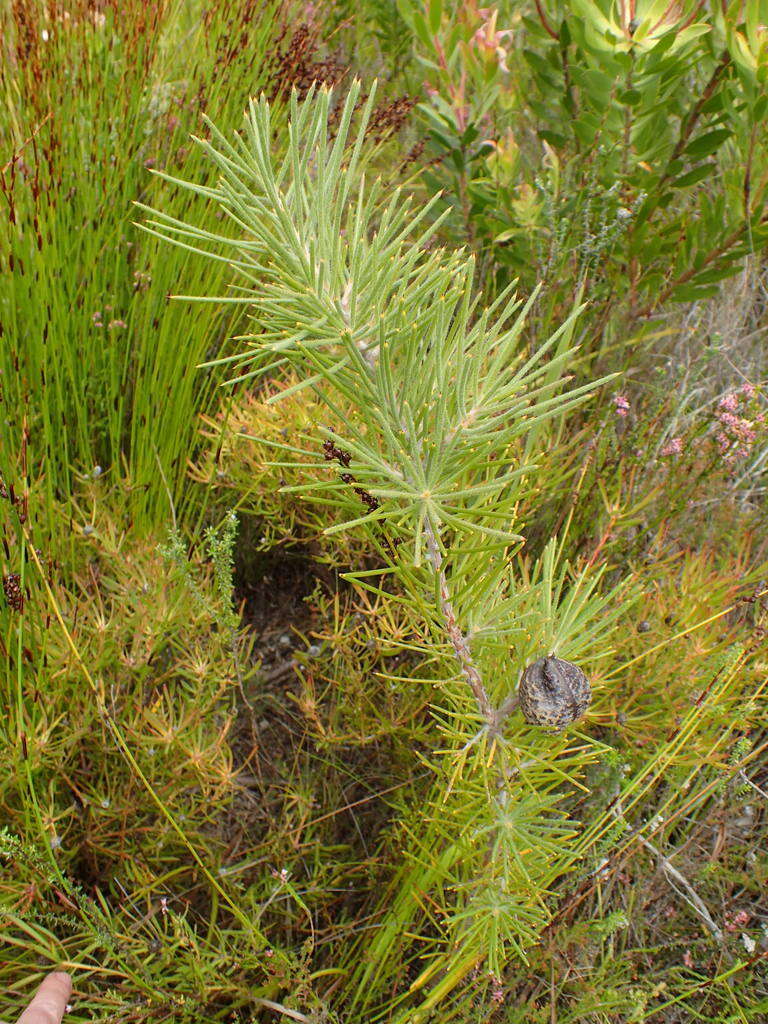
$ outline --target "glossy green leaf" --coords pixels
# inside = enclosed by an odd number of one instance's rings
[[[641,102],[643,98],[642,93],[636,89],[626,89],[618,93],[617,99],[621,104],[632,107],[638,106]]]
[[[723,143],[734,134],[730,129],[722,128],[718,128],[696,138],[687,145],[684,151],[687,156],[693,161],[697,161],[709,156],[718,150]]]
[[[713,162],[709,162],[700,165],[687,172],[674,180],[673,185],[676,189],[681,189],[689,187],[700,182],[714,173],[717,169],[717,164]]]

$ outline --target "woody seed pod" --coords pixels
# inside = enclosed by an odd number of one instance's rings
[[[572,663],[548,655],[526,667],[521,680],[518,693],[520,707],[526,722],[560,731],[584,714],[591,700],[591,687],[583,671]]]

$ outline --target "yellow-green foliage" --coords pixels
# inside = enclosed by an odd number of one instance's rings
[[[258,391],[237,396],[216,418],[204,417],[201,433],[207,444],[192,470],[193,479],[208,486],[219,503],[256,518],[258,529],[257,546],[265,551],[280,545],[311,544],[314,557],[344,565],[344,559],[364,558],[367,548],[347,533],[329,540],[322,534],[326,528],[345,521],[338,509],[300,490],[319,481],[337,482],[339,466],[323,461],[321,424],[327,424],[328,415],[310,390],[291,391],[297,382],[294,374],[263,383]]]
[[[0,778],[4,822],[11,828],[22,826],[32,787],[41,834],[55,852],[55,862],[65,873],[72,866],[93,884],[104,885],[117,876],[126,885],[148,882],[177,862],[183,847],[116,744],[113,730],[118,729],[159,799],[217,859],[222,838],[220,817],[233,797],[235,774],[227,739],[233,720],[236,671],[227,634],[215,626],[225,612],[211,582],[209,568],[194,564],[204,605],[159,551],[162,536],[136,537],[105,504],[88,524],[87,534],[72,523],[71,561],[64,570],[52,559],[45,585],[28,563],[29,594],[22,614],[4,609],[7,693],[4,708],[10,734],[23,735],[23,747],[4,745]],[[17,631],[22,636],[21,665],[17,665]],[[70,528],[62,515],[61,529]]]

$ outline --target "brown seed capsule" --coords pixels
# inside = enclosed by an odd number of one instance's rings
[[[22,612],[24,604],[24,599],[21,587],[21,579],[19,574],[15,573],[9,573],[4,576],[2,581],[5,597],[8,605],[17,612]]]
[[[551,656],[537,660],[525,669],[520,683],[518,695],[521,709],[526,722],[560,731],[583,715],[590,704],[591,696],[590,684],[582,670],[572,663]]]

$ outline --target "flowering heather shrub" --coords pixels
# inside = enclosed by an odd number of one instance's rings
[[[764,446],[768,443],[768,433],[765,428],[768,417],[765,402],[759,398],[755,386],[748,382],[736,391],[729,392],[719,400],[715,414],[719,427],[716,438],[719,450],[726,463],[733,463],[740,459],[748,458],[755,443],[760,440]]]

